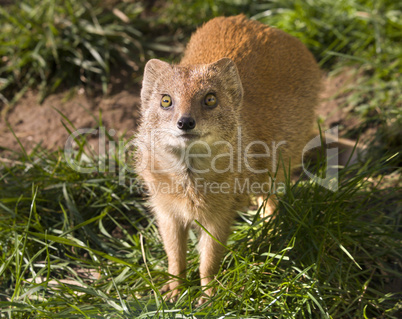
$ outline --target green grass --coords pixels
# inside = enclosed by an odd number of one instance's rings
[[[99,83],[103,92],[107,94],[112,68],[124,68],[130,71],[134,77],[145,62],[145,56],[151,56],[153,51],[170,51],[163,41],[169,41],[170,37],[160,40],[155,40],[149,26],[149,21],[141,16],[145,5],[141,2],[124,2],[120,1],[107,3],[96,0],[83,1],[71,0],[66,1],[54,0],[41,1],[37,0],[23,0],[13,5],[0,7],[0,55],[4,58],[0,59],[0,99],[9,109],[30,88],[38,88],[40,101],[60,87],[66,87],[80,84],[91,90]]]
[[[334,74],[346,67],[353,67],[359,75],[358,83],[346,90],[348,112],[360,118],[362,131],[374,127],[378,133],[372,150],[378,147],[381,152],[371,153],[364,162],[340,171],[340,189],[336,192],[331,192],[303,178],[287,187],[286,193],[281,196],[275,218],[263,222],[255,212],[239,213],[219,275],[211,284],[216,288],[216,299],[198,308],[197,301],[201,294],[198,275],[197,234],[190,232],[187,277],[178,303],[166,303],[158,291],[168,280],[166,256],[152,216],[147,213],[146,204],[130,183],[131,174],[126,176],[126,184],[119,184],[118,172],[82,174],[71,169],[61,152],[49,152],[39,147],[29,154],[23,150],[0,160],[0,317],[9,318],[343,318],[399,318],[402,310],[401,284],[402,280],[400,219],[401,213],[400,155],[401,105],[401,5],[396,1],[378,0],[333,1],[325,0],[297,1],[176,1],[164,3],[147,17],[143,17],[144,4],[119,2],[116,6],[132,21],[128,25],[113,14],[112,7],[93,5],[97,2],[53,1],[21,1],[19,6],[0,8],[0,52],[4,58],[0,61],[1,95],[4,109],[30,87],[39,87],[43,98],[68,80],[76,83],[83,79],[107,86],[111,70],[125,59],[141,73],[141,63],[158,52],[166,52],[175,37],[184,40],[197,25],[214,16],[243,12],[265,23],[279,27],[301,38],[313,52],[325,70]],[[98,165],[98,159],[91,153],[85,154],[85,140],[73,156],[83,165]],[[62,31],[59,23],[67,23]]]
[[[1,244],[0,267],[0,308],[4,318],[185,318],[191,315],[198,317],[260,318],[397,318],[401,307],[401,295],[390,291],[392,282],[402,279],[401,267],[400,204],[399,199],[400,189],[391,182],[383,180],[385,171],[393,167],[396,157],[389,156],[378,161],[340,171],[340,189],[335,193],[308,181],[300,180],[281,197],[279,208],[272,220],[264,221],[254,212],[241,213],[228,243],[229,250],[223,260],[220,273],[212,284],[216,289],[214,301],[197,308],[197,301],[200,296],[196,234],[191,233],[188,260],[188,274],[181,299],[175,304],[164,302],[158,291],[168,279],[166,258],[160,238],[152,217],[145,211],[142,199],[130,190],[129,175],[125,185],[120,185],[114,174],[103,173],[81,174],[72,170],[64,160],[61,152],[48,153],[38,149],[32,154],[0,169],[0,240]]]

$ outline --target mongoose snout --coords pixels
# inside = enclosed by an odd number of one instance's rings
[[[177,123],[177,127],[182,130],[190,130],[194,129],[196,125],[196,121],[191,117],[184,116],[180,118]]]

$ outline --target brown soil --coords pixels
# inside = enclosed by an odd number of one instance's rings
[[[60,112],[74,125],[76,129],[97,127],[100,110],[102,114],[103,124],[107,130],[114,129],[116,132],[115,137],[124,135],[128,138],[132,136],[138,125],[140,100],[139,96],[140,88],[139,84],[122,85],[115,80],[118,85],[112,90],[113,94],[109,96],[88,97],[82,88],[78,90],[64,92],[54,94],[47,98],[41,106],[38,102],[37,94],[32,91],[28,92],[12,109],[8,114],[7,121],[28,153],[39,143],[48,150],[55,150],[64,146],[70,134],[62,124],[63,121],[71,130],[74,130]],[[345,103],[345,97],[342,93],[345,87],[353,83],[353,76],[349,69],[331,78],[326,76],[323,80],[324,88],[322,96],[322,102],[317,112],[319,117],[325,121],[321,128],[325,129],[341,123],[345,127],[358,125],[355,119],[349,119],[340,106]],[[3,119],[0,123],[0,147],[13,150],[19,150],[20,146]],[[97,137],[93,136],[94,144]]]
[[[101,111],[103,125],[107,130],[114,129],[116,132],[115,136],[132,136],[138,124],[140,99],[139,94],[138,86],[129,91],[124,89],[114,95],[106,97],[89,97],[79,90],[74,96],[68,99],[69,92],[55,94],[46,99],[41,106],[37,101],[37,94],[29,92],[17,103],[7,117],[8,123],[28,153],[39,143],[46,149],[53,150],[63,148],[69,136],[68,132],[63,123],[72,131],[74,131],[67,119],[73,124],[76,129],[97,127],[99,123],[99,117]],[[4,121],[0,121],[0,146],[14,150],[20,149],[17,141]]]
[[[322,101],[318,108],[317,113],[318,117],[323,121],[322,129],[330,128],[336,125],[340,125],[340,130],[345,130],[359,125],[357,119],[349,115],[350,110],[347,106],[347,93],[344,92],[353,85],[359,75],[355,69],[349,68],[345,68],[335,76],[324,76],[322,82],[323,88],[322,97],[321,95]]]

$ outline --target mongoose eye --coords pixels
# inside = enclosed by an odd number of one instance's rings
[[[205,96],[204,100],[204,104],[209,107],[215,107],[217,103],[217,99],[215,95],[213,93],[209,93]]]
[[[164,108],[169,108],[172,104],[172,100],[170,96],[168,95],[163,95],[161,101],[161,107]]]

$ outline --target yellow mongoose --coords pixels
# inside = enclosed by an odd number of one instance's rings
[[[267,196],[271,190],[270,186],[280,181],[284,174],[279,171],[273,180],[281,156],[283,163],[300,163],[302,150],[310,135],[320,86],[320,71],[312,55],[300,41],[280,30],[247,19],[242,15],[227,18],[221,17],[211,20],[198,29],[190,39],[183,58],[177,66],[154,59],[149,61],[145,68],[141,98],[142,121],[135,141],[137,146],[136,167],[138,174],[149,190],[149,201],[156,219],[168,258],[168,272],[177,278],[185,278],[188,229],[196,220],[217,240],[225,245],[236,211],[247,206],[250,193]],[[199,248],[201,286],[207,285],[218,271],[224,248],[200,228]],[[176,279],[168,284],[171,298],[177,294],[180,281]],[[214,293],[211,289],[206,289],[208,296]]]

